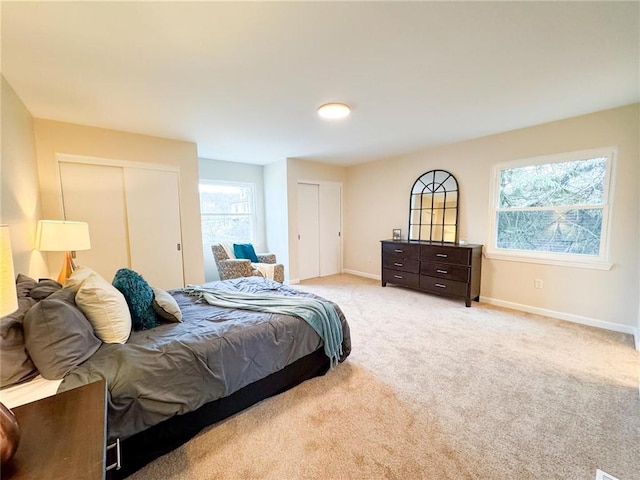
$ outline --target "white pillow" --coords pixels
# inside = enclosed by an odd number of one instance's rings
[[[175,299],[167,292],[161,289],[155,287],[151,287],[154,293],[154,298],[152,306],[155,313],[164,320],[176,323],[182,321],[182,313]]]
[[[118,290],[97,274],[93,273],[86,278],[77,292],[75,299],[77,304],[93,326],[96,336],[106,343],[117,343],[124,344],[129,337],[132,327],[131,315],[124,296]]]
[[[89,268],[90,267],[78,266],[67,279],[64,284],[63,288],[69,289],[76,293],[77,293],[81,286],[88,277],[92,275],[98,275],[95,271]]]

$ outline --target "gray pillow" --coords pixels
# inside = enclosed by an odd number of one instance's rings
[[[30,358],[26,349],[24,340],[23,321],[25,314],[37,302],[29,296],[30,291],[38,282],[22,274],[18,274],[16,282],[18,305],[17,311],[0,319],[0,388],[4,388],[30,380],[38,374],[36,367]]]
[[[61,284],[54,280],[48,279],[41,279],[36,286],[32,287],[28,295],[37,301],[46,298],[53,293],[62,288]]]
[[[68,289],[60,289],[39,302],[29,310],[24,319],[25,343],[30,356],[43,377],[50,380],[61,379],[72,369],[92,356],[101,345],[101,341],[97,338],[89,321],[75,303],[74,299],[75,293]]]
[[[0,319],[0,388],[4,388],[27,381],[36,376],[38,372],[34,364],[29,356],[25,345],[23,327],[22,321],[28,310],[37,302],[29,297],[18,298],[19,309],[15,312]]]

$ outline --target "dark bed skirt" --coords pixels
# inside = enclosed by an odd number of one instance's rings
[[[313,377],[324,375],[329,369],[329,360],[322,347],[314,352],[294,362],[283,369],[244,387],[231,395],[206,404],[194,411],[171,418],[121,442],[121,470],[111,470],[111,479],[121,479],[130,475],[152,461],[187,442],[204,428],[237,413],[262,400],[283,392]]]

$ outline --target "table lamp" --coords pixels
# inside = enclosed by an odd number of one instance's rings
[[[18,305],[11,247],[9,227],[6,225],[0,225],[0,318],[12,313],[18,309]],[[11,410],[0,402],[0,463],[4,464],[12,457],[17,449],[20,438],[20,428]]]
[[[10,234],[8,225],[0,225],[0,318],[14,312],[18,307],[16,289],[16,285],[11,247]]]
[[[91,248],[88,226],[87,222],[46,220],[40,220],[37,225],[36,242],[36,249],[43,251],[65,251],[65,257],[63,265],[57,280],[62,285],[76,267],[73,259],[77,250],[87,250]]]

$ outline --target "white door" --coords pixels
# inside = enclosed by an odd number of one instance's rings
[[[320,256],[320,276],[325,276],[340,273],[342,269],[341,258],[341,184],[326,183],[320,184],[319,195],[319,214]]]
[[[124,168],[124,175],[131,261],[131,269],[141,274],[149,284],[164,289],[180,288],[184,286],[178,183],[177,172],[132,168]]]
[[[62,161],[60,167],[65,219],[88,222],[92,249],[77,253],[77,263],[92,268],[110,282],[119,268],[130,268],[139,273],[153,286],[165,289],[184,287],[178,185],[177,173],[169,171]]]
[[[300,280],[316,277],[320,275],[320,261],[319,210],[319,185],[314,184],[298,183],[298,253],[298,275]]]
[[[116,270],[130,266],[128,236],[124,190],[123,169],[119,167],[60,162],[60,169],[64,214],[66,220],[88,222],[92,249],[77,252],[76,264],[89,267],[111,282]]]

